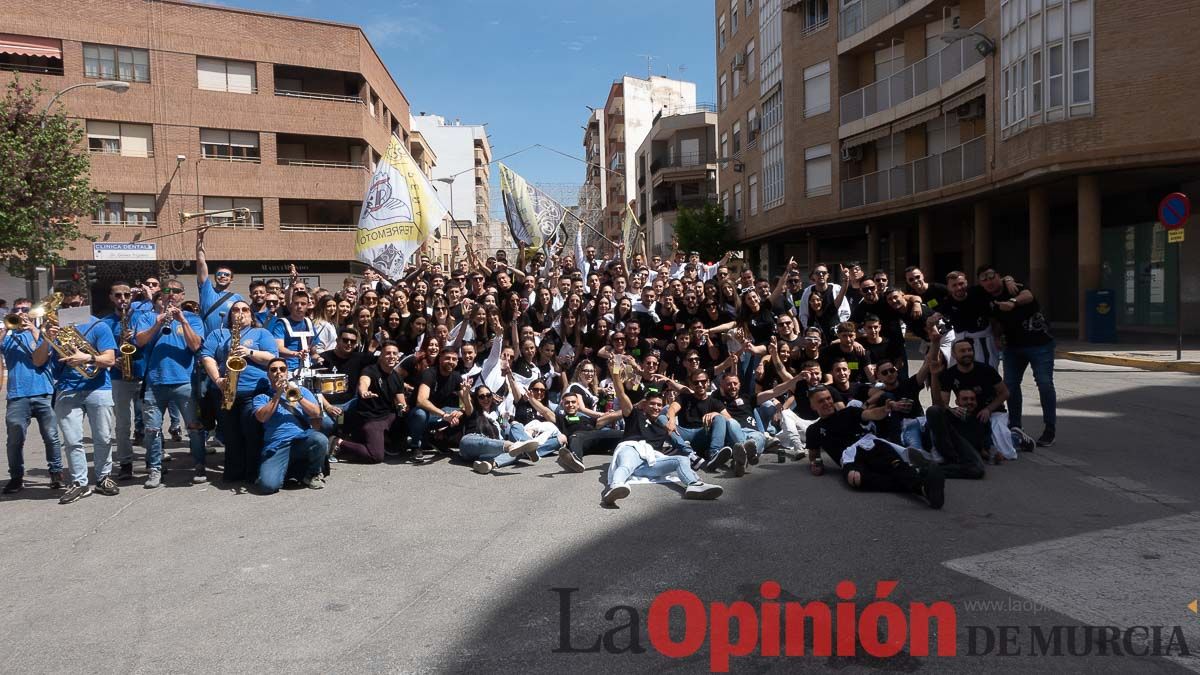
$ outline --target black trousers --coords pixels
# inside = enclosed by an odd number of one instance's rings
[[[849,473],[856,470],[862,479],[856,489],[865,491],[915,493],[920,485],[920,479],[915,469],[901,458],[895,451],[885,443],[877,441],[871,448],[858,448],[854,461],[842,466],[843,478],[849,486]]]
[[[926,412],[927,426],[933,441],[933,446],[943,457],[942,469],[947,478],[973,479],[982,479],[985,474],[985,466],[978,450],[972,442],[961,432],[960,427],[964,421],[959,419],[947,409],[940,407],[932,407]],[[972,420],[967,423],[978,423]]]
[[[581,458],[587,454],[605,454],[613,452],[621,440],[624,434],[622,431],[613,429],[600,429],[602,430],[580,431],[573,434],[568,438],[568,447],[573,454]]]
[[[231,410],[224,410],[218,406],[218,420],[224,440],[225,454],[223,480],[227,482],[247,481],[254,482],[258,476],[263,436],[263,425],[253,417],[253,394],[236,396]]]

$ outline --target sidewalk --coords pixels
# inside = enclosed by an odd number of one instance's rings
[[[1182,361],[1176,361],[1176,351],[1173,346],[1140,344],[1095,344],[1073,340],[1061,340],[1057,342],[1056,354],[1058,358],[1098,364],[1130,367],[1152,371],[1182,372],[1196,374],[1200,374],[1200,350],[1197,345],[1186,342]]]

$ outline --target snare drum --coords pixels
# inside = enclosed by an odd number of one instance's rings
[[[318,373],[314,375],[314,391],[318,391],[323,395],[331,395],[343,393],[347,391],[347,378],[345,374],[337,373]]]

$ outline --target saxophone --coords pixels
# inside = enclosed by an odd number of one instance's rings
[[[73,355],[77,350],[97,358],[99,353],[78,330],[74,325],[59,326],[57,310],[63,299],[63,293],[56,292],[42,301],[45,308],[45,323],[50,326],[58,326],[58,336],[54,339],[47,338],[48,343],[60,357],[64,359]],[[89,379],[95,377],[100,369],[92,362],[84,366],[71,366],[82,378]]]
[[[239,319],[235,317],[231,323],[230,334],[230,344],[229,349],[230,353],[226,361],[226,377],[223,389],[222,409],[227,410],[232,409],[237,390],[237,384],[240,373],[245,369],[247,364],[244,358],[231,355],[233,350],[240,345],[242,327]]]
[[[120,354],[120,369],[123,381],[132,381],[132,361],[137,349],[133,342],[130,329],[131,311],[131,305],[127,303],[123,307],[123,315],[120,323],[121,327],[121,343],[119,348]]]

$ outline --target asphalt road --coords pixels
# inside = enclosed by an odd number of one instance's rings
[[[588,457],[584,474],[562,474],[551,460],[484,477],[444,460],[422,467],[337,465],[325,491],[290,490],[266,497],[189,484],[187,449],[177,446],[164,489],[145,491],[138,480],[113,497],[96,496],[62,507],[47,486],[40,441],[34,433],[26,452],[33,486],[0,500],[0,647],[4,672],[536,672],[703,672],[711,666],[709,641],[690,657],[671,659],[654,651],[645,624],[656,595],[671,588],[689,590],[707,603],[746,600],[758,606],[762,581],[778,581],[782,600],[838,602],[835,589],[843,579],[857,583],[860,613],[873,599],[877,580],[898,581],[888,600],[900,603],[947,601],[956,608],[956,657],[915,656],[909,642],[894,658],[875,658],[860,648],[854,656],[733,657],[731,671],[1162,673],[1200,671],[1198,658],[1175,658],[1116,656],[1080,626],[1164,626],[1161,645],[1178,633],[1193,654],[1200,653],[1200,618],[1185,607],[1200,594],[1200,518],[1195,432],[1200,422],[1200,378],[1059,361],[1059,444],[990,471],[982,482],[950,482],[942,512],[900,495],[851,493],[833,473],[815,479],[801,463],[765,461],[744,478],[717,476],[727,493],[717,502],[686,502],[668,485],[637,486],[619,509],[602,509],[598,502],[606,457]],[[637,653],[561,652],[561,590],[570,588],[570,648],[589,649],[606,630],[612,650],[630,647],[629,612],[637,613]],[[1052,636],[1055,625],[1072,648],[1089,656],[1030,656],[1034,628]],[[984,643],[1003,626],[1016,626],[1008,657]],[[1027,431],[1040,433],[1036,389],[1026,386]]]

